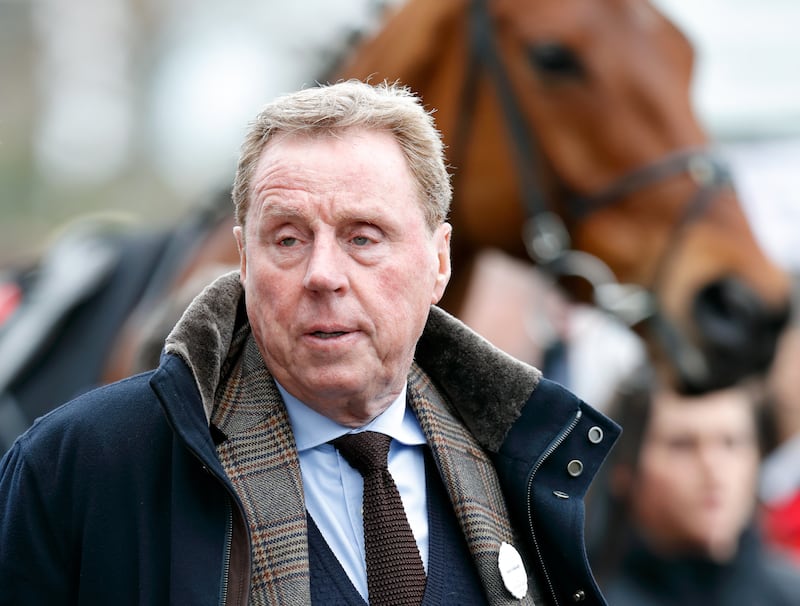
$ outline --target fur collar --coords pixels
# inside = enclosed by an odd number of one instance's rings
[[[540,371],[511,357],[495,347],[454,317],[434,305],[416,351],[416,361],[431,378],[481,445],[489,451],[497,451],[510,427],[542,377]],[[204,404],[206,417],[210,418],[216,392],[236,328],[247,320],[244,313],[243,294],[237,270],[223,275],[208,286],[195,298],[167,338],[166,352],[180,356],[192,371]]]

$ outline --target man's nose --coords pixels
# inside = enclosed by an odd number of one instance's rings
[[[346,269],[347,261],[345,252],[341,248],[338,242],[333,238],[326,238],[322,237],[314,240],[308,260],[304,280],[304,287],[309,290],[321,292],[325,291],[337,292],[346,288],[348,284]]]

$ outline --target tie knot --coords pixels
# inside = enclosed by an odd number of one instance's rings
[[[392,437],[385,434],[369,431],[347,434],[332,441],[333,444],[351,466],[364,475],[369,472],[387,469],[387,458]]]

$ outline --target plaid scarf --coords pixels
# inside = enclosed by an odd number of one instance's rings
[[[250,531],[252,556],[250,603],[256,605],[310,604],[310,587],[306,519],[299,459],[285,406],[246,324],[234,337],[228,362],[217,391],[211,422],[229,438],[218,446],[218,457],[243,503]],[[522,601],[514,599],[505,588],[498,567],[498,554],[501,543],[519,544],[510,525],[506,507],[495,472],[487,456],[436,389],[428,376],[415,364],[409,375],[408,400],[425,434],[491,604],[543,604],[530,569],[528,594]]]

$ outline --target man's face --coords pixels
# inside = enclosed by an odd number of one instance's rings
[[[644,437],[639,466],[631,491],[634,516],[645,537],[667,552],[700,552],[722,561],[733,555],[741,532],[748,523],[754,505],[759,458],[752,404],[744,391],[727,390],[691,399],[681,399],[675,395],[662,395],[656,399],[650,423]]]
[[[450,275],[450,225],[442,224],[432,233],[426,225],[416,185],[398,143],[389,133],[355,129],[329,137],[283,136],[266,144],[253,179],[253,195],[246,219],[246,233],[235,227],[248,314],[256,341],[270,371],[287,390],[313,408],[342,424],[360,426],[376,416],[400,394],[430,307],[441,298]]]

